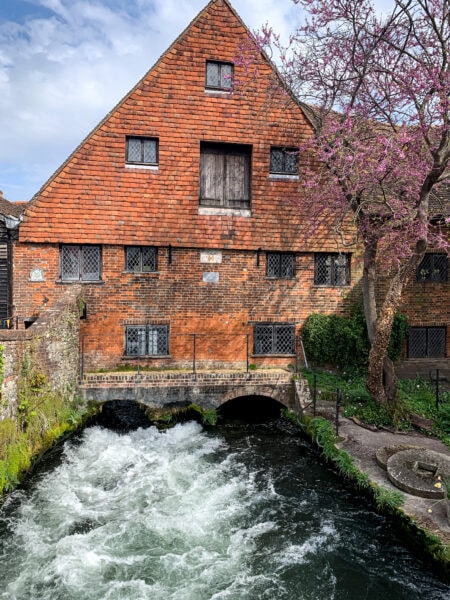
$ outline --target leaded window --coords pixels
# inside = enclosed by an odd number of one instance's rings
[[[126,163],[158,166],[158,138],[136,137],[127,137],[126,142]]]
[[[266,273],[268,277],[279,278],[293,278],[295,275],[295,256],[293,253],[271,252],[266,253]]]
[[[254,355],[294,354],[295,350],[295,329],[294,325],[286,324],[262,324],[254,326]]]
[[[167,356],[169,353],[169,327],[166,325],[133,325],[125,327],[125,352],[127,356]]]
[[[446,282],[448,279],[448,259],[447,254],[439,253],[429,253],[425,254],[416,272],[417,281],[421,281]]]
[[[319,253],[315,255],[315,277],[314,282],[317,285],[332,286],[345,286],[350,284],[350,271],[351,255],[349,254],[333,253]]]
[[[444,358],[446,355],[446,327],[410,327],[408,335],[408,358]]]
[[[62,245],[60,252],[60,261],[61,279],[64,281],[93,281],[100,280],[101,276],[101,253],[100,246],[78,245]]]
[[[294,148],[272,147],[270,151],[270,173],[273,174],[298,175],[298,149]]]
[[[234,68],[232,63],[213,61],[206,61],[206,68],[205,87],[208,89],[212,89],[228,91],[231,90],[233,82],[233,72]]]
[[[251,147],[237,144],[202,143],[200,150],[200,204],[205,206],[226,207],[240,209],[246,209],[250,207],[250,183]]]
[[[152,247],[130,246],[125,248],[125,270],[132,272],[157,272],[157,247]]]

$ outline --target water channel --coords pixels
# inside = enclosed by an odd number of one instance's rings
[[[335,475],[320,465],[314,452],[295,432],[275,421],[269,424],[232,426],[206,431],[198,424],[190,421],[162,433],[153,427],[121,433],[97,426],[87,428],[52,455],[25,488],[11,495],[0,512],[0,599],[19,600],[312,600],[449,599],[450,587],[439,581],[401,544],[385,519],[370,511]]]

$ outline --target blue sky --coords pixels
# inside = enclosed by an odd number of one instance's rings
[[[160,56],[206,4],[208,0],[0,0],[0,189],[8,200],[29,200],[80,142],[151,67]],[[299,18],[299,9],[289,0],[231,0],[232,4],[250,29],[255,30],[266,22],[286,38]],[[389,0],[377,0],[377,4],[390,4]]]

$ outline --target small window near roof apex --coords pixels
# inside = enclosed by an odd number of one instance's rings
[[[214,61],[206,60],[205,87],[206,89],[223,91],[228,91],[232,90],[234,66],[232,63],[218,61]]]
[[[270,173],[277,175],[298,175],[298,148],[275,147],[271,147],[270,152]]]
[[[143,137],[127,136],[126,141],[126,164],[146,165],[157,166],[158,164],[158,138]]]

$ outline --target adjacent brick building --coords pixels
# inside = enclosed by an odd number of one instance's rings
[[[332,215],[311,227],[314,216],[298,203],[303,163],[309,159],[297,151],[305,138],[313,134],[313,127],[301,105],[280,85],[275,68],[255,44],[255,58],[250,70],[239,59],[241,48],[255,42],[227,0],[212,0],[127,96],[99,124],[36,195],[25,212],[14,260],[15,277],[14,296],[21,323],[30,323],[63,295],[66,286],[81,283],[84,289],[85,313],[82,328],[85,369],[108,368],[138,360],[154,366],[191,364],[194,354],[198,363],[219,366],[244,363],[293,364],[298,357],[298,332],[310,312],[344,313],[360,283],[361,270],[359,253],[341,248],[333,234]]]

